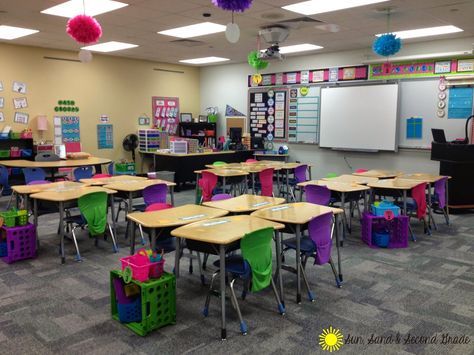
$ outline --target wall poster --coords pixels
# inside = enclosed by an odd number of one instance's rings
[[[179,98],[175,97],[152,97],[152,101],[153,123],[154,127],[168,133],[172,135],[176,134],[177,128],[179,121]]]

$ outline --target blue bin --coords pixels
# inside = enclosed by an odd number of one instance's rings
[[[119,319],[121,323],[140,322],[142,321],[141,297],[139,297],[130,303],[121,303],[117,302],[117,306]]]
[[[373,204],[372,207],[372,213],[376,216],[384,216],[385,211],[390,210],[393,212],[394,216],[399,216],[400,214],[400,207],[399,207],[388,201],[382,201],[377,205]]]
[[[378,247],[387,248],[389,244],[390,240],[390,234],[387,230],[386,232],[374,232],[373,235],[373,244],[377,245]]]
[[[7,242],[0,242],[0,257],[4,257],[8,255],[7,246]]]
[[[28,158],[32,157],[32,149],[21,149],[21,157]]]

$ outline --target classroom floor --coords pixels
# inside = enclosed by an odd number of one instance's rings
[[[447,228],[441,215],[436,215],[440,229],[430,237],[423,235],[420,223],[413,223],[418,242],[411,242],[408,249],[389,250],[369,248],[359,240],[360,231],[357,222],[342,251],[344,282],[342,289],[336,288],[330,267],[308,265],[308,276],[317,300],[310,304],[305,297],[301,305],[295,303],[295,275],[284,272],[287,314],[283,317],[278,314],[272,293],[268,290],[248,296],[245,301],[240,301],[241,309],[249,327],[248,336],[240,335],[236,314],[228,301],[228,340],[220,341],[220,306],[217,298],[212,298],[209,317],[205,319],[201,313],[207,289],[202,286],[197,273],[191,275],[187,273],[188,259],[183,259],[177,290],[177,323],[154,332],[145,337],[138,336],[110,317],[109,270],[119,268],[119,258],[128,254],[127,242],[123,239],[125,224],[119,225],[120,255],[113,254],[110,243],[103,243],[97,248],[85,234],[80,242],[83,263],[73,262],[74,250],[71,240],[66,242],[67,263],[61,266],[58,254],[57,221],[52,215],[40,217],[39,234],[41,238],[40,257],[10,265],[0,262],[0,354],[7,354],[178,354],[186,353],[207,354],[281,354],[327,353],[319,348],[319,335],[323,329],[332,326],[341,330],[345,339],[350,335],[364,344],[344,344],[337,354],[445,354],[450,353],[469,354],[474,352],[474,271],[474,214],[452,215],[452,226]],[[396,336],[398,331],[401,337],[401,344],[367,344],[370,336]],[[468,345],[441,344],[444,332],[452,337],[466,335],[471,338]],[[193,190],[176,193],[176,204],[193,203]],[[416,338],[416,344],[404,344],[407,335],[433,337],[434,344],[424,344],[421,338]],[[169,254],[165,269],[172,270],[173,254]],[[0,199],[0,208],[4,210],[7,198]]]

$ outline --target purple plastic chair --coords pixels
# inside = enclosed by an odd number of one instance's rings
[[[310,256],[315,259],[314,264],[321,265],[329,263],[332,269],[335,279],[337,287],[341,287],[341,283],[331,257],[333,223],[334,220],[332,212],[328,212],[313,218],[309,223],[308,226],[309,237],[302,237],[300,243],[300,248],[302,255],[300,268],[301,268],[303,279],[308,292],[308,297],[311,302],[315,300],[312,292],[310,289],[305,270],[307,260]],[[285,245],[285,251],[289,249],[296,250],[296,237],[283,241],[283,245]]]
[[[32,180],[34,181],[30,181],[27,185],[35,185],[46,184],[50,184],[51,182],[52,181],[44,180]]]
[[[143,196],[146,206],[148,206],[154,203],[166,203],[167,197],[167,193],[168,189],[167,185],[163,183],[164,184],[157,184],[146,187],[143,191]]]
[[[299,183],[307,181],[307,178],[306,174],[308,167],[308,165],[304,164],[299,166],[294,169],[294,174],[296,181],[296,183]]]
[[[331,198],[331,192],[326,186],[314,185],[308,185],[305,187],[306,197],[306,201],[310,203],[327,206],[329,205]]]
[[[25,181],[27,185],[32,181],[36,181],[40,180],[45,181],[46,179],[46,172],[41,168],[23,168],[22,170],[24,175]]]
[[[213,196],[212,195],[211,201],[215,201],[226,200],[232,198],[232,195],[225,193],[220,193],[222,194],[217,194]]]
[[[447,212],[446,205],[446,186],[448,178],[446,177],[441,178],[443,179],[437,180],[434,184],[434,194],[432,203],[434,203],[436,208],[442,210],[443,213],[446,221],[446,224],[449,225],[449,216]]]

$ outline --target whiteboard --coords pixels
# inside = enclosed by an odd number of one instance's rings
[[[373,85],[327,88],[321,88],[320,147],[336,148],[356,150],[377,150],[396,151],[398,142],[397,135],[398,117],[397,113],[398,101],[398,84],[389,84],[385,85]]]
[[[448,119],[447,108],[449,100],[449,88],[445,92],[448,97],[444,100],[446,103],[446,115],[440,119],[437,115],[438,95],[439,91],[438,87],[439,83],[439,79],[430,79],[428,80],[404,81],[400,83],[400,110],[399,133],[399,144],[400,148],[404,147],[413,148],[430,148],[432,140],[431,129],[434,128],[444,129],[447,140],[450,141],[459,138],[464,138],[465,119]],[[406,120],[411,117],[419,117],[423,118],[422,129],[422,139],[406,139]]]

